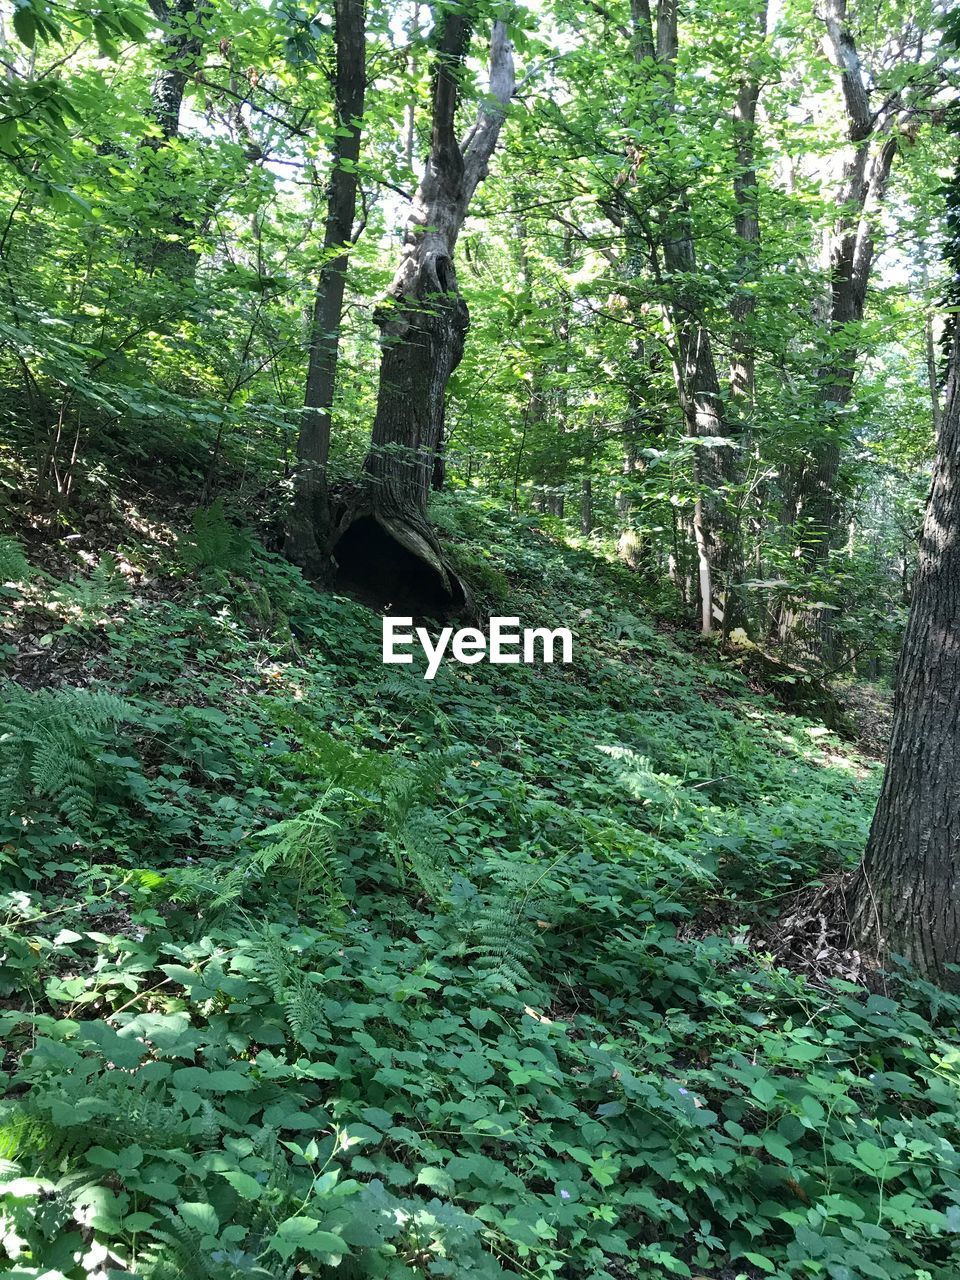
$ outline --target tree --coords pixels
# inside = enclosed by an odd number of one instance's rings
[[[456,138],[455,121],[474,23],[470,10],[436,6],[430,153],[409,214],[400,265],[375,318],[381,331],[382,351],[377,405],[365,467],[364,497],[341,521],[336,544],[341,568],[347,559],[367,575],[385,570],[390,577],[393,556],[412,557],[426,576],[427,593],[456,600],[464,589],[444,560],[426,516],[427,498],[442,440],[447,382],[462,357],[470,313],[458,287],[454,261],[455,247],[473,195],[486,174],[515,84],[512,49],[504,21],[494,20],[491,33],[489,91],[474,123],[461,142]]]
[[[927,33],[920,24],[906,33],[892,32],[875,59],[876,68],[866,67],[858,47],[847,0],[829,0],[823,11],[825,50],[839,77],[845,116],[847,155],[835,196],[838,214],[827,234],[823,252],[828,265],[828,291],[822,313],[825,357],[819,372],[821,410],[819,428],[804,466],[788,480],[786,518],[789,525],[802,518],[806,529],[801,543],[805,568],[811,573],[821,569],[843,533],[845,503],[841,480],[841,465],[848,436],[848,407],[853,397],[862,341],[861,328],[875,255],[876,226],[887,195],[894,159],[939,83],[936,60],[932,67],[920,68],[927,54]],[[828,613],[817,607],[809,616],[804,645],[814,656],[822,656],[829,645]],[[791,612],[785,616],[780,630],[785,637],[796,628],[798,616]],[[878,90],[884,95],[878,104],[875,100]]]
[[[901,653],[893,727],[883,785],[864,860],[851,889],[851,920],[861,946],[882,957],[901,955],[924,975],[960,990],[960,975],[947,971],[950,965],[960,964],[960,897],[956,891],[960,867],[960,671],[960,329],[955,329],[950,347],[946,398],[907,631]]]
[[[331,533],[327,474],[332,416],[340,342],[340,331],[350,246],[353,239],[366,79],[365,54],[365,0],[335,0],[336,73],[334,82],[335,128],[327,202],[322,264],[313,305],[303,416],[298,438],[293,502],[286,524],[286,554],[315,577],[324,575],[328,562],[324,549]]]
[[[150,7],[163,27],[159,65],[151,86],[152,112],[161,130],[162,140],[167,141],[179,134],[182,103],[186,87],[191,74],[195,70],[203,48],[202,21],[209,0],[150,0]]]

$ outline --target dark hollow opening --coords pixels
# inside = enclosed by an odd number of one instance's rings
[[[337,563],[336,585],[381,611],[403,616],[440,616],[462,601],[451,600],[437,571],[389,535],[373,517],[366,516],[355,520],[336,543],[333,554]]]

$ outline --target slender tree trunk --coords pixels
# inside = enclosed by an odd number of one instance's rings
[[[167,141],[179,135],[182,103],[189,77],[196,68],[196,61],[202,50],[201,22],[207,7],[207,0],[151,0],[151,10],[164,26],[161,48],[160,64],[152,82],[150,91],[153,115],[160,127],[163,141]]]
[[[792,478],[785,505],[803,518],[804,530],[801,554],[808,573],[824,571],[831,551],[842,541],[845,519],[845,497],[842,492],[841,467],[846,436],[847,409],[853,397],[857,365],[861,354],[858,329],[862,322],[875,249],[874,228],[884,201],[897,148],[896,111],[876,112],[871,107],[864,70],[847,17],[847,0],[828,0],[824,12],[827,52],[839,73],[847,124],[849,154],[837,193],[838,219],[827,244],[829,283],[826,344],[830,353],[820,373],[821,428],[813,441],[807,463]],[[828,611],[807,612],[804,647],[813,657],[825,657],[830,646],[831,630]],[[799,617],[785,616],[782,630],[793,631]]]
[[[883,960],[900,954],[924,976],[960,990],[960,976],[946,968],[960,963],[960,704],[956,693],[960,687],[960,330],[952,339],[945,405],[906,634],[900,660],[893,727],[884,781],[865,856],[851,893],[852,923],[862,946]]]
[[[698,268],[688,201],[684,194],[662,236],[663,260],[668,279],[675,287],[669,310],[675,336],[675,373],[689,435],[719,442],[732,436],[725,414],[710,335],[701,317],[701,303],[690,283],[696,279]],[[730,490],[737,482],[739,468],[736,449],[721,443],[698,446],[694,454],[694,479],[698,491],[697,515],[694,521],[700,592],[700,623],[703,634],[710,634],[717,616],[729,626],[733,599],[728,587],[740,578],[740,535],[730,502]],[[678,44],[678,16],[676,0],[659,0],[655,27],[648,0],[632,0],[634,56],[641,65],[655,60],[662,82],[658,110],[664,120],[675,112],[674,85]]]
[[[189,208],[180,191],[168,144],[180,135],[183,98],[190,78],[199,68],[203,51],[203,21],[209,9],[209,0],[151,0],[151,9],[164,28],[160,46],[159,64],[151,84],[151,114],[160,128],[160,137],[145,138],[148,181],[155,185],[158,204],[166,209],[167,234],[158,235],[138,247],[137,255],[142,264],[182,286],[193,281],[199,256],[189,242],[206,220],[207,212]]]
[[[343,303],[355,217],[366,78],[365,55],[365,0],[335,0],[336,77],[335,82],[335,107],[338,126],[333,146],[321,269],[312,314],[303,416],[297,444],[298,464],[294,474],[294,497],[286,528],[286,555],[315,577],[326,572],[330,517],[327,472]]]
[[[593,518],[592,478],[589,473],[582,476],[581,487],[580,512],[580,528],[583,536],[588,536],[594,527]]]

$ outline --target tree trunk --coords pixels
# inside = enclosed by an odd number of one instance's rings
[[[883,112],[872,111],[866,78],[847,18],[846,0],[828,0],[824,14],[827,52],[839,72],[851,151],[836,196],[840,213],[828,243],[830,292],[826,320],[828,346],[834,351],[820,372],[822,415],[820,429],[810,448],[808,461],[792,478],[784,507],[804,520],[803,561],[809,573],[822,572],[843,533],[845,498],[841,490],[841,466],[846,435],[846,409],[853,397],[855,374],[860,353],[859,336],[874,255],[874,226],[883,204],[898,143],[895,129],[899,102],[893,99]],[[808,613],[804,647],[814,657],[823,657],[829,648],[831,628],[826,610]],[[798,615],[784,617],[783,630],[793,630]]]
[[[161,44],[161,61],[151,85],[152,114],[160,127],[164,142],[179,135],[182,102],[187,82],[196,67],[196,60],[202,49],[201,20],[207,7],[206,0],[151,0],[150,8],[165,28]]]
[[[401,263],[376,318],[383,340],[377,408],[365,465],[366,495],[362,516],[359,508],[350,518],[372,518],[383,533],[428,567],[451,597],[457,595],[426,515],[430,481],[443,430],[446,385],[462,356],[470,314],[458,288],[454,260],[456,242],[474,192],[486,174],[514,88],[514,59],[504,23],[495,20],[491,37],[489,90],[475,124],[459,144],[454,129],[460,82],[472,32],[470,17],[463,9],[439,8],[433,81],[431,149],[408,222]],[[376,556],[376,542],[369,542],[367,552]]]
[[[581,482],[580,521],[581,535],[588,536],[592,531],[594,526],[593,515],[592,486],[592,476],[588,473],[583,476]]]
[[[932,423],[935,435],[939,436],[942,420],[936,346],[932,311],[928,303],[924,312],[924,340],[927,376],[930,399]],[[925,299],[929,292],[930,284],[926,245],[922,240],[918,245],[921,275],[921,283],[924,291]]]
[[[200,65],[203,48],[202,22],[208,11],[208,0],[151,0],[151,9],[163,26],[159,65],[151,84],[151,115],[160,127],[161,136],[143,140],[150,156],[146,181],[155,184],[158,204],[166,209],[167,228],[174,236],[156,235],[137,249],[138,260],[151,271],[158,271],[175,283],[184,285],[193,281],[199,256],[189,242],[206,220],[207,211],[190,208],[181,191],[176,168],[172,168],[168,144],[180,134],[182,104],[187,83]]]
[[[734,320],[733,347],[730,376],[730,390],[735,402],[748,407],[752,405],[755,380],[755,358],[748,324],[757,307],[754,290],[744,286],[756,280],[758,273],[758,250],[760,242],[758,183],[756,164],[756,119],[761,87],[761,67],[756,53],[751,60],[748,72],[739,83],[734,116],[735,169],[733,183],[735,214],[734,232],[740,247],[737,265],[738,289],[731,308]],[[756,34],[762,42],[766,34],[767,0],[760,0],[754,18]]]
[[[690,283],[697,278],[697,262],[688,202],[685,194],[681,196],[672,222],[663,230],[662,247],[664,267],[675,288],[668,310],[676,338],[674,357],[677,387],[690,436],[720,441],[732,435],[725,416],[710,334],[702,320],[700,301]],[[730,488],[736,484],[739,469],[736,449],[721,443],[698,445],[694,454],[694,478],[697,489],[697,515],[694,522],[700,593],[700,628],[707,635],[718,617],[729,630],[733,600],[729,589],[740,578],[740,533],[731,504]],[[664,119],[676,110],[673,89],[678,48],[678,17],[676,0],[660,0],[654,29],[649,0],[632,0],[634,56],[638,62],[657,61],[663,82],[657,110]]]
[[[331,412],[335,390],[342,311],[351,243],[353,239],[366,78],[365,55],[365,0],[335,0],[335,31],[336,53],[335,109],[338,126],[333,146],[323,249],[323,261],[313,307],[303,416],[298,439],[293,504],[287,520],[285,551],[289,559],[315,577],[324,574],[328,563],[326,548],[331,533],[327,473],[331,428]]]
[[[946,968],[960,963],[960,703],[956,694],[960,686],[960,330],[951,346],[946,398],[909,619],[900,660],[892,734],[883,786],[864,860],[851,891],[851,919],[861,946],[883,960],[899,954],[923,975],[955,990],[960,989],[960,976]]]

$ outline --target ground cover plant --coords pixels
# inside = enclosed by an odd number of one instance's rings
[[[960,1227],[955,998],[906,978],[872,993],[850,978],[806,974],[770,953],[764,926],[801,886],[835,875],[855,860],[866,836],[879,764],[821,726],[790,716],[748,683],[735,660],[699,648],[651,615],[624,569],[576,551],[483,504],[443,500],[437,518],[484,532],[517,607],[533,622],[567,610],[580,655],[573,667],[444,666],[436,681],[379,663],[379,617],[348,597],[318,592],[246,534],[236,568],[211,567],[197,533],[226,518],[221,510],[157,537],[78,555],[62,577],[29,569],[26,548],[5,598],[8,683],[3,704],[3,830],[4,1248],[10,1275],[188,1277],[334,1275],[948,1277],[957,1273]],[[65,684],[42,679],[44,662],[72,674]]]

